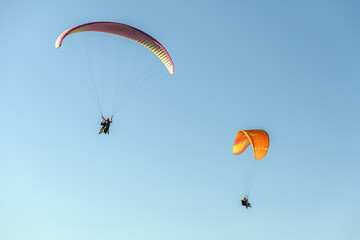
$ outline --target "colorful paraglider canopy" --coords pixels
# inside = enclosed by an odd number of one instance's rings
[[[233,154],[239,155],[245,151],[245,150],[250,143],[253,149],[255,159],[260,159],[264,158],[267,153],[269,145],[269,137],[266,131],[257,129],[253,130],[241,130],[237,133],[233,147]]]
[[[55,47],[58,48],[62,45],[62,41],[68,36],[74,33],[89,31],[101,32],[113,34],[121,36],[132,40],[139,43],[147,48],[153,52],[164,64],[170,73],[173,74],[174,72],[174,66],[169,54],[163,46],[155,39],[149,35],[142,31],[131,26],[119,23],[111,22],[93,22],[73,27],[63,32],[58,38],[55,44]]]

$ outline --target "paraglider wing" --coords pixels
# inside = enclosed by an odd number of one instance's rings
[[[269,145],[269,137],[266,131],[257,129],[255,130],[241,130],[237,133],[233,147],[233,154],[239,155],[245,151],[249,144],[251,144],[253,149],[255,159],[260,159],[264,158],[267,153]]]
[[[170,73],[173,74],[174,72],[174,66],[169,54],[163,46],[155,39],[149,35],[142,31],[131,26],[119,23],[111,22],[93,22],[74,27],[67,30],[62,33],[58,38],[55,44],[55,47],[58,48],[62,45],[62,41],[68,36],[74,33],[82,32],[87,31],[93,31],[114,34],[130,39],[141,44],[153,52],[164,64]]]

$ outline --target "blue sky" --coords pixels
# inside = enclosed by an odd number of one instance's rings
[[[1,3],[0,63],[1,67],[0,101],[2,133],[0,139],[0,239],[8,240],[77,239],[210,239],[360,239],[360,207],[358,145],[359,125],[360,55],[359,16],[360,4],[355,1],[92,1],[10,1]],[[55,40],[63,31],[76,25],[94,21],[111,21],[129,24],[151,34],[165,46],[174,60],[175,74],[155,85],[151,91],[142,88],[121,110],[115,119],[109,136],[97,135],[100,119],[93,96],[80,78],[54,47]],[[238,201],[243,197],[241,157],[232,154],[232,146],[237,130],[263,128],[270,134],[270,148],[266,157],[258,164],[251,194],[252,210],[243,209]],[[159,71],[167,71],[159,65]]]

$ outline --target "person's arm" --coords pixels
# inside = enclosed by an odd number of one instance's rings
[[[106,119],[102,116],[101,116],[104,121],[106,122]]]

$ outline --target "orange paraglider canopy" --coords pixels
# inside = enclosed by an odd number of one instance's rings
[[[260,159],[264,158],[267,153],[269,145],[269,137],[266,131],[257,129],[253,129],[255,130],[241,130],[237,133],[233,147],[233,154],[239,155],[245,151],[249,144],[251,144],[253,149],[255,159]]]

